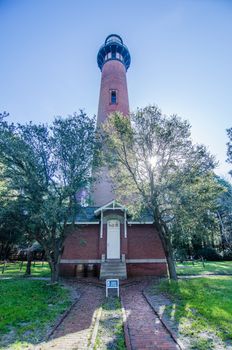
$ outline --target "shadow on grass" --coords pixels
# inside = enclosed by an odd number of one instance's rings
[[[209,274],[232,275],[232,261],[220,261],[216,262],[210,261],[206,261],[203,266],[202,262],[195,262],[194,265],[190,262],[186,262],[182,264],[178,263],[177,266],[177,272],[179,276],[184,275],[188,275]]]
[[[26,267],[26,262],[22,262],[19,261],[11,263],[7,263],[5,267],[2,263],[0,266],[0,280],[5,278],[8,277],[14,277],[16,278],[25,277]],[[51,274],[49,264],[46,262],[38,262],[40,261],[31,264],[31,277],[50,277]]]
[[[173,333],[175,337],[183,343],[187,349],[207,350],[216,349],[226,349],[231,342],[232,338],[232,303],[231,299],[232,277],[215,277],[213,278],[204,278],[192,280],[182,280],[178,282],[163,281],[159,284],[154,286],[149,292],[150,301],[161,318],[168,327]]]

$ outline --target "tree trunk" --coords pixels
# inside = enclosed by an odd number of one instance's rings
[[[49,258],[49,263],[51,271],[51,284],[54,284],[58,283],[59,279],[59,260],[61,259],[58,259],[58,261],[50,260]]]
[[[5,246],[3,243],[2,250],[2,260],[7,260],[9,259],[9,255],[11,251],[11,244],[7,242],[6,241]]]
[[[217,210],[217,214],[219,222],[219,226],[221,238],[221,247],[224,255],[225,245],[225,237],[224,232],[225,232],[223,223],[222,218],[219,212]]]
[[[175,280],[177,280],[177,276],[175,264],[174,259],[173,251],[170,239],[166,233],[164,228],[159,224],[156,224],[155,227],[158,232],[160,238],[162,243],[165,254],[167,261],[169,275],[170,279]]]
[[[54,236],[52,242],[48,242],[51,244],[47,244],[46,240],[41,239],[41,236],[37,235],[35,238],[40,244],[44,250],[46,258],[49,264],[51,271],[51,284],[55,284],[58,283],[59,279],[59,266],[62,254],[63,248],[63,238],[59,240]]]
[[[175,280],[177,280],[177,276],[175,263],[173,253],[172,247],[170,242],[169,241],[166,245],[166,249],[165,251],[167,262],[169,274],[170,279]]]
[[[25,275],[30,276],[31,274],[31,265],[33,253],[32,252],[30,249],[28,249],[27,254],[27,262]]]

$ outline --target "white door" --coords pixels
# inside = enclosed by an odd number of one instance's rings
[[[117,220],[109,220],[107,223],[107,259],[120,259],[120,222]]]

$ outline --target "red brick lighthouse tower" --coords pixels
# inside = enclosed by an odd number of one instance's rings
[[[111,34],[106,39],[104,45],[100,47],[97,57],[97,63],[102,73],[98,111],[97,121],[97,125],[100,126],[112,112],[118,111],[122,113],[126,116],[129,114],[129,105],[127,85],[126,72],[130,65],[131,60],[129,50],[124,44],[120,36],[115,34]],[[96,206],[101,206],[113,200],[114,196],[107,169],[103,168],[98,176],[99,180],[95,184],[92,197],[93,201]]]
[[[92,191],[93,206],[84,206],[78,209],[75,218],[75,223],[71,222],[70,230],[65,240],[63,253],[60,263],[60,273],[64,276],[83,276],[97,274],[101,279],[112,278],[125,279],[129,276],[166,276],[167,272],[165,255],[160,238],[154,226],[153,215],[147,210],[134,218],[123,204],[116,201],[108,175],[108,171],[106,167],[94,174],[98,180]],[[111,112],[119,111],[126,117],[129,113],[129,107],[126,76],[126,72],[130,65],[130,54],[119,35],[112,34],[107,37],[104,44],[99,50],[97,58],[98,65],[102,73],[97,123],[100,128]]]

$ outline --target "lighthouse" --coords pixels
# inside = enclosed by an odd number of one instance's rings
[[[157,231],[154,226],[153,217],[150,212],[145,210],[134,218],[125,205],[115,200],[115,196],[107,167],[103,167],[97,174],[97,169],[92,169],[96,181],[92,190],[92,198],[93,204],[78,208],[74,223],[72,222],[65,241],[60,266],[60,274],[64,276],[79,277],[84,275],[97,276],[101,279],[115,278],[122,279],[129,277],[150,276],[167,276],[167,271],[165,253]],[[101,81],[97,121],[97,126],[101,127],[111,113],[119,111],[127,118],[129,114],[129,106],[126,74],[131,62],[130,54],[121,37],[115,34],[110,34],[98,51],[97,62],[101,72]]]
[[[106,39],[104,43],[100,48],[98,52],[97,59],[98,66],[101,71],[101,80],[99,101],[97,119],[97,126],[100,128],[110,114],[117,111],[122,113],[125,117],[129,115],[129,103],[128,94],[126,73],[130,65],[131,59],[129,51],[123,42],[122,38],[116,34],[110,34]],[[115,199],[112,183],[110,179],[108,169],[105,167],[100,170],[93,189],[92,199],[95,206],[101,206]]]

